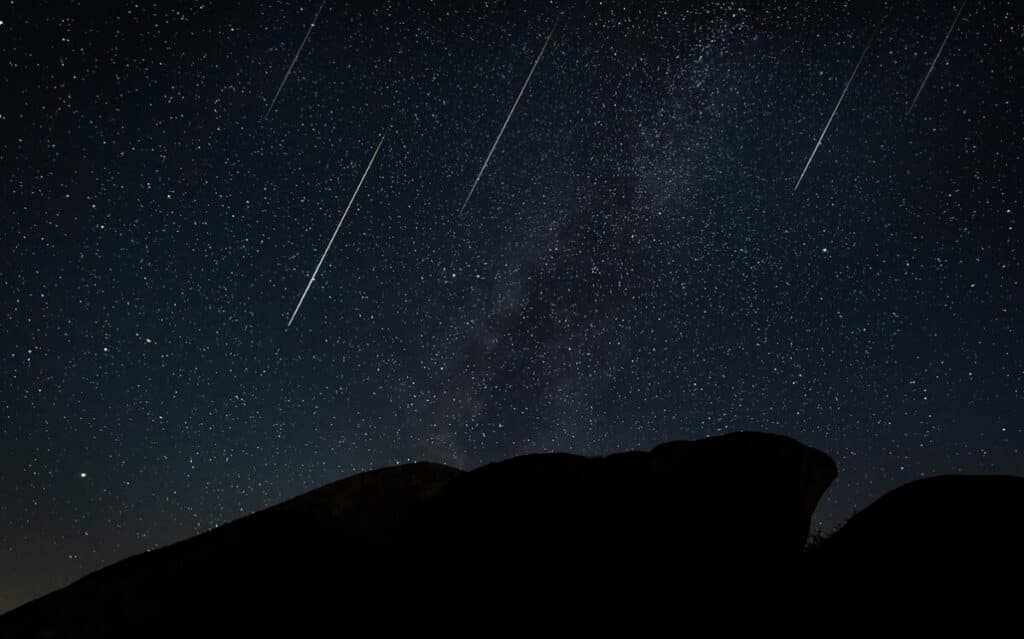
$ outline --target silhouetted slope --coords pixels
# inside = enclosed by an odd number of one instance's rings
[[[347,478],[179,543],[123,560],[0,617],[0,637],[77,637],[195,635],[189,628],[216,620],[220,626],[258,623],[260,610],[284,612],[290,602],[333,590],[351,575],[353,567],[386,560],[391,549],[414,528],[415,522],[440,487],[461,471],[438,464],[418,463],[368,472]]]
[[[1001,574],[1019,582],[1024,564],[1024,478],[1009,476],[939,476],[913,482],[893,490],[853,517],[833,535],[815,548],[810,559],[821,570],[851,578],[860,574],[881,575],[899,575],[904,582],[937,575],[961,575],[965,572],[978,572],[993,578]]]
[[[333,621],[342,615],[359,616],[385,604],[391,609],[455,590],[499,598],[519,588],[565,587],[569,593],[597,584],[619,589],[624,576],[634,583],[658,584],[662,574],[684,574],[692,580],[700,569],[788,563],[796,567],[816,503],[837,473],[830,457],[782,436],[742,433],[693,442],[672,442],[652,450],[594,458],[560,454],[524,456],[465,472],[440,465],[421,463],[380,470],[348,478],[186,541],[122,561],[0,618],[0,636],[37,637],[143,636],[208,634],[211,627],[253,632],[263,624],[306,620]]]

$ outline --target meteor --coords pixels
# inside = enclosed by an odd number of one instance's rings
[[[483,163],[478,174],[473,182],[470,190],[466,197],[462,206],[459,211],[459,216],[463,213],[467,206],[482,176],[488,165],[490,160],[498,145],[532,77],[558,25],[558,19],[545,40],[543,45],[532,66],[522,86]]]
[[[908,116],[915,106],[939,59],[952,33],[956,26],[967,3],[967,0],[963,1],[957,13],[928,70],[914,98],[907,111]]]
[[[818,139],[796,184],[794,191],[798,189],[805,176],[807,171],[820,147],[857,73],[868,51],[887,20],[888,14],[881,24],[876,30],[869,40],[863,51],[838,100],[821,134]]]
[[[264,117],[265,120],[269,116],[295,65],[312,31],[327,0],[323,0],[318,9],[311,23],[286,72]]]
[[[381,148],[387,133],[387,126],[366,167],[336,227],[299,300],[297,305],[288,322],[288,326],[291,326],[315,279],[332,245],[368,174]]]

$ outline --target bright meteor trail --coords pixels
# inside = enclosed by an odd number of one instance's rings
[[[460,216],[463,213],[481,178],[488,165],[491,158],[524,93],[558,25],[557,19],[555,24],[551,31],[548,35],[527,76],[506,118],[500,129],[496,138],[480,169],[462,206],[459,211]]]
[[[307,295],[334,241],[366,178],[381,148],[387,133],[387,128],[386,128],[364,171],[322,255],[314,270],[310,279],[298,302],[298,303],[288,322],[288,326],[290,327]]]
[[[888,17],[888,13],[882,23],[870,38],[862,53],[837,102],[821,134],[818,139],[796,184],[794,191],[798,189],[806,173],[821,145],[858,71],[867,53]]]
[[[928,70],[910,106],[907,111],[907,116],[913,110],[939,59],[948,41],[950,36],[955,28],[968,1],[964,0],[963,1],[957,13]]]
[[[323,0],[315,15],[286,72],[264,117],[265,120],[269,116],[295,65],[310,35],[327,0]]]

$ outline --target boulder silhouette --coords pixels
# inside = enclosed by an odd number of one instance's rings
[[[666,443],[649,452],[628,452],[597,459],[565,454],[526,455],[465,472],[438,464],[416,463],[353,476],[187,540],[119,562],[0,617],[0,636],[152,636],[154,632],[189,635],[198,623],[239,632],[255,624],[366,613],[372,601],[393,607],[455,588],[500,596],[528,581],[533,585],[581,587],[596,583],[621,584],[623,572],[652,584],[667,570],[696,576],[699,565],[719,570],[725,565],[798,564],[815,505],[836,475],[836,466],[826,454],[779,435],[739,433],[697,441]]]
[[[454,556],[478,557],[490,555],[488,548],[498,539],[504,544],[500,560],[506,569],[529,570],[555,562],[580,568],[599,558],[603,564],[633,571],[650,570],[642,564],[656,561],[665,570],[683,563],[692,571],[696,562],[712,564],[794,561],[806,543],[812,512],[822,494],[836,476],[836,468],[829,456],[777,435],[740,433],[698,441],[662,444],[649,453],[629,452],[598,459],[559,454],[521,456],[454,477],[440,494],[426,521],[424,538]]]

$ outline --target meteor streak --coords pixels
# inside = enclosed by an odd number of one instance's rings
[[[325,4],[327,0],[323,0],[314,17],[287,70],[263,119],[265,119],[269,116],[295,65]]]
[[[954,19],[931,64],[914,98],[907,111],[908,116],[915,106],[937,63],[952,33],[956,26],[967,3],[967,0],[963,1]]]
[[[818,139],[796,184],[794,191],[798,189],[806,173],[821,145],[856,75],[867,53],[888,17],[888,13],[881,24],[876,30],[869,40],[863,51],[836,104],[821,134]]]
[[[299,300],[297,305],[288,322],[288,326],[290,327],[307,295],[333,243],[367,176],[381,148],[387,133],[387,126],[365,169],[321,257],[315,268],[309,281]]]
[[[483,163],[459,212],[459,216],[464,212],[482,176],[488,165],[490,160],[498,145],[502,136],[518,105],[551,39],[558,25],[558,19],[545,40],[543,45],[532,66],[522,86]]]

